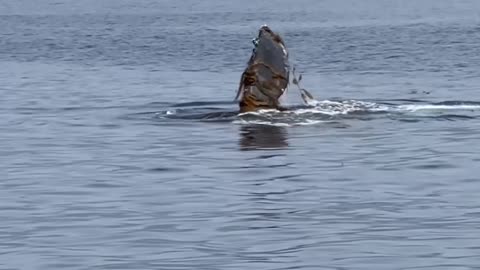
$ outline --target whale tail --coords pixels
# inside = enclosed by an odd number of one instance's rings
[[[244,71],[241,76],[239,85],[235,99],[239,101],[240,112],[254,111],[260,109],[282,109],[280,104],[279,99],[288,89],[290,77],[290,68],[287,49],[281,36],[274,32],[267,26],[264,25],[259,29],[258,36],[253,40],[254,48],[250,58]],[[293,83],[300,90],[303,101],[307,104],[315,98],[306,90],[298,86],[302,75],[297,79],[293,70],[294,79]]]

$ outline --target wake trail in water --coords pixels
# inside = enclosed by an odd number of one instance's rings
[[[443,102],[422,104],[399,104],[395,105],[361,101],[356,100],[334,101],[324,100],[326,101],[316,101],[314,106],[306,108],[299,108],[291,111],[281,112],[273,110],[261,110],[257,112],[251,112],[239,114],[239,118],[233,121],[235,124],[260,124],[280,126],[311,125],[322,123],[338,122],[339,120],[346,119],[371,120],[388,117],[404,121],[415,122],[424,119],[450,120],[473,119],[480,117],[480,102],[474,102],[448,101]]]
[[[449,111],[453,110],[457,111],[468,110],[466,111],[478,110],[480,107],[480,105],[440,105],[430,104],[427,104],[423,105],[401,105],[396,108],[400,111],[408,111],[412,112],[421,111],[429,111],[433,112],[438,111],[442,112],[443,111]]]
[[[334,123],[344,120],[371,120],[389,117],[400,121],[411,122],[420,121],[425,119],[448,120],[461,120],[474,119],[480,117],[480,102],[464,101],[453,101],[431,102],[415,100],[393,100],[371,101],[349,100],[310,100],[310,105],[292,106],[288,111],[266,110],[260,110],[255,112],[239,113],[234,103],[228,101],[196,102],[182,103],[170,105],[168,109],[155,112],[154,119],[175,120],[205,121],[214,122],[230,122],[241,125],[252,124],[280,126],[294,126],[315,125],[323,123]]]

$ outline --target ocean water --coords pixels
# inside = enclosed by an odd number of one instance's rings
[[[425,0],[421,1],[369,0],[230,1],[74,0],[16,1],[0,0],[0,269],[350,269],[478,269],[480,265],[480,135],[480,3],[476,1]],[[264,111],[239,115],[234,99],[239,79],[252,50],[251,40],[263,23],[283,35],[293,63],[303,75],[302,83],[317,99],[309,106],[303,105],[296,89],[290,88],[283,102],[292,108],[289,112]]]

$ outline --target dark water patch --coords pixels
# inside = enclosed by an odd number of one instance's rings
[[[245,125],[241,126],[240,131],[240,139],[239,143],[242,150],[255,150],[264,149],[277,150],[282,149],[288,147],[288,139],[287,131],[284,127],[280,127],[271,125],[261,125],[254,124],[250,125]]]
[[[92,189],[101,188],[122,188],[126,186],[124,185],[122,185],[110,183],[93,183],[85,185],[86,188],[94,188]]]
[[[432,118],[440,120],[447,120],[451,121],[460,120],[469,120],[476,119],[479,117],[477,116],[459,115],[457,114],[446,114],[444,115],[439,116],[435,117],[432,117]],[[480,114],[479,115],[480,117]]]
[[[267,155],[261,155],[257,157],[253,158],[254,159],[269,159],[279,157],[285,156],[285,154],[269,154]]]
[[[473,120],[478,119],[479,116],[475,116],[461,115],[454,114],[432,115],[426,115],[428,116],[421,115],[417,115],[394,114],[387,116],[391,119],[397,121],[411,123],[423,122],[436,121],[458,121]]]
[[[181,112],[177,112],[173,114],[166,114],[161,116],[168,119],[189,120],[196,120],[204,122],[230,122],[235,119],[239,112],[230,112],[226,111],[214,112],[206,112],[202,113],[201,110],[195,110],[197,112],[192,112],[193,110],[188,110],[188,112],[186,111]],[[203,110],[204,112],[209,110],[208,108]]]
[[[420,164],[411,166],[411,168],[417,169],[428,170],[446,169],[445,170],[456,168],[456,166],[454,165],[442,162],[437,162],[439,163],[425,164]]]
[[[179,168],[161,167],[154,167],[156,168],[147,169],[152,172],[165,173],[169,172],[176,173],[184,171],[188,171],[185,169]]]
[[[381,104],[394,106],[396,105],[408,103],[428,103],[428,101],[427,100],[417,99],[407,99],[403,98],[401,99],[365,99],[365,101],[377,103]]]
[[[469,105],[473,105],[480,106],[480,102],[476,101],[466,101],[456,100],[453,100],[449,101],[445,101],[433,103],[431,104],[435,105],[439,105],[454,106]]]
[[[205,101],[201,102],[192,102],[178,103],[171,106],[171,107],[177,107],[200,107],[216,105],[232,105],[237,104],[236,102],[232,101]]]

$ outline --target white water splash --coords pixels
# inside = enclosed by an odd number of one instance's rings
[[[319,101],[315,100],[317,106],[306,107],[281,111],[273,109],[264,109],[250,112],[240,113],[235,116],[232,114],[234,124],[254,124],[278,126],[298,126],[313,125],[337,121],[341,120],[345,114],[350,119],[356,115],[361,119],[372,119],[371,116],[364,117],[367,114],[377,114],[377,117],[382,117],[381,113],[410,117],[423,117],[426,115],[440,116],[444,114],[478,114],[480,111],[480,106],[471,102],[452,102],[448,105],[448,101],[444,103],[431,104],[425,103],[390,105],[364,101],[352,100],[335,101],[327,100]],[[183,110],[170,109],[156,114],[158,116],[168,117],[175,115],[175,117],[182,118]],[[199,112],[195,119],[203,119],[204,112]],[[185,119],[191,119],[191,112],[185,113]],[[193,107],[192,112],[197,111]]]
[[[280,111],[272,109],[266,109],[250,112],[241,113],[238,115],[239,119],[234,121],[235,124],[257,124],[279,126],[301,126],[332,122],[337,115],[345,115],[356,112],[368,112],[387,111],[391,108],[387,106],[369,102],[351,100],[343,101],[335,101],[325,100],[323,101],[316,101],[317,105],[313,107]]]
[[[480,105],[440,105],[428,104],[424,104],[422,105],[401,105],[397,106],[397,110],[404,111],[414,112],[421,111],[441,111],[462,110],[480,110]]]
[[[281,127],[302,126],[320,124],[318,123],[325,123],[330,121],[315,120],[309,119],[303,119],[303,121],[299,122],[285,123],[287,122],[279,122],[260,120],[254,120],[238,119],[233,121],[234,124],[245,125],[266,125],[280,127]]]
[[[315,107],[304,109],[300,109],[293,112],[297,114],[312,113],[320,113],[330,115],[337,115],[348,114],[353,112],[364,111],[376,112],[381,111],[387,111],[391,109],[388,106],[382,105],[376,103],[352,100],[340,101],[342,102],[336,101],[324,100],[326,101],[317,101],[317,105]]]
[[[271,113],[282,113],[281,111],[274,109],[261,109],[256,111],[252,111],[240,113],[239,112],[238,116],[253,115],[258,116],[262,116]]]
[[[239,124],[243,125],[246,124],[267,125],[281,127],[286,127],[291,125],[287,123],[275,123],[270,121],[256,120],[237,119],[232,122],[235,124]]]

